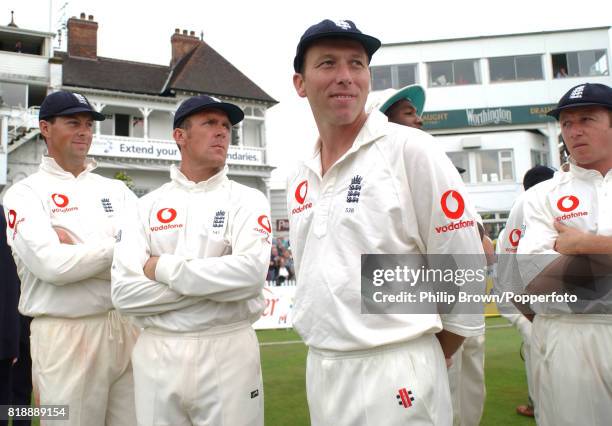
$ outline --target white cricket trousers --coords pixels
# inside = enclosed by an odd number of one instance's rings
[[[178,333],[149,328],[143,330],[134,350],[132,359],[134,368],[137,419],[139,426],[262,426],[264,417],[263,386],[261,372],[259,347],[256,335],[249,322],[218,327],[204,331]]]
[[[405,425],[418,426],[423,425],[450,426],[452,422],[452,410],[445,361],[439,342],[434,335],[429,334],[407,342],[374,348],[369,350],[342,352],[309,348],[306,373],[307,395],[312,426],[386,426]]]
[[[138,329],[114,310],[107,313],[88,317],[69,319],[65,318],[41,317],[34,318],[31,324],[31,347],[33,390],[36,403],[46,405],[69,405],[69,421],[41,421],[41,425],[98,426],[131,426],[135,424],[134,386],[130,357],[138,335]]]
[[[572,315],[547,316],[536,315],[533,325],[532,355],[535,362],[532,366],[533,370],[536,405],[536,419],[539,426],[571,426],[578,425],[601,426],[612,424],[612,316]]]
[[[483,412],[486,393],[485,384],[484,369],[485,335],[466,337],[462,344],[452,357],[452,364],[448,371],[450,391],[452,400],[454,417],[453,424],[457,426],[479,426]]]

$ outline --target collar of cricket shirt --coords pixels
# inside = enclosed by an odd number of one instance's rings
[[[384,114],[379,111],[371,111],[368,115],[367,119],[357,135],[351,147],[338,159],[336,163],[343,161],[349,155],[357,151],[362,147],[371,143],[386,135],[388,132],[387,123],[388,125],[388,119]],[[320,156],[321,148],[321,141],[319,136],[313,149],[311,158],[305,161],[304,165],[310,169],[320,174],[321,168],[321,160]]]
[[[74,175],[60,167],[53,157],[45,155],[41,158],[41,163],[39,169],[54,176],[67,179],[75,179]],[[96,161],[87,157],[84,171],[80,173],[78,177],[86,175],[97,167]]]
[[[200,191],[209,191],[215,189],[227,180],[228,165],[226,165],[219,172],[208,179],[197,183],[190,180],[184,175],[176,165],[172,165],[170,171],[172,181],[181,186],[189,190]]]

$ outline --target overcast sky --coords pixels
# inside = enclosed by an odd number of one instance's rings
[[[86,0],[53,0],[51,9],[49,0],[2,0],[0,23],[5,26],[10,20],[10,10],[15,10],[15,22],[22,28],[44,31],[49,30],[49,10],[52,10],[52,30],[56,31],[61,18],[60,9],[65,6],[65,17],[77,16],[82,12],[93,15],[98,24],[98,55],[129,60],[168,65],[171,52],[170,38],[176,28],[204,32],[204,40],[280,103],[267,111],[267,139],[271,164],[281,167],[273,176],[278,180],[287,168],[309,153],[317,134],[307,102],[296,95],[292,83],[292,61],[298,39],[308,26],[325,18],[353,20],[362,31],[377,37],[384,43],[551,30],[612,25],[612,3],[608,0],[555,1],[541,0],[481,0],[387,1],[333,0],[267,1],[239,0],[230,1],[184,0],[163,1],[123,0],[90,1]]]

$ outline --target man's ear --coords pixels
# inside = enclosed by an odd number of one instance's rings
[[[176,143],[179,147],[179,149],[182,148],[185,144],[185,136],[186,130],[185,130],[181,128],[175,128],[173,131],[173,137]]]
[[[39,128],[42,136],[46,139],[49,135],[49,127],[51,123],[45,120],[40,120],[39,123]]]
[[[299,73],[295,73],[293,76],[293,82],[295,89],[297,93],[300,97],[306,97],[306,92],[304,84],[304,78],[303,74]]]

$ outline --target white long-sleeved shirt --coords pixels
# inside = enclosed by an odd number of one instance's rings
[[[553,249],[558,235],[553,223],[558,222],[585,232],[607,236],[612,235],[612,169],[603,177],[598,171],[585,169],[576,165],[570,160],[569,172],[561,173],[550,180],[537,185],[527,192],[524,199],[523,212],[526,231],[520,241],[517,252],[520,272],[525,287],[553,261],[561,255]],[[542,304],[542,310],[537,308],[535,312],[558,314],[571,312],[565,303]]]
[[[91,172],[97,166],[93,160],[88,160],[84,171],[76,177],[63,169],[51,157],[43,157],[39,171],[10,187],[4,197],[4,203],[7,220],[7,240],[11,247],[21,281],[21,296],[18,308],[22,314],[34,317],[44,315],[73,318],[99,314],[113,309],[110,294],[110,269],[115,239],[117,217],[136,197],[121,181],[105,178]],[[54,228],[64,228],[77,244],[61,244]]]
[[[116,245],[112,273],[112,297],[114,305],[122,312],[135,317],[135,322],[144,327],[154,327],[169,331],[198,331],[243,321],[255,322],[266,307],[262,292],[268,267],[272,238],[269,217],[269,204],[261,192],[229,180],[226,175],[227,168],[204,182],[196,183],[189,181],[174,165],[171,169],[171,181],[142,198],[139,203],[138,213],[127,215],[123,220],[121,239]],[[154,281],[144,276],[143,267],[150,256],[159,256]]]
[[[422,131],[390,123],[381,112],[372,111],[351,148],[321,177],[320,150],[317,146],[313,158],[302,164],[288,182],[287,204],[290,221],[290,241],[295,260],[298,283],[293,314],[293,324],[307,345],[322,349],[343,351],[358,350],[410,340],[427,333],[436,333],[443,328],[466,337],[484,333],[483,315],[454,314],[441,316],[434,313],[426,315],[394,314],[361,314],[361,254],[476,254],[483,268],[486,263],[476,224],[476,215],[467,202],[463,182],[447,156],[435,146],[434,138]]]

